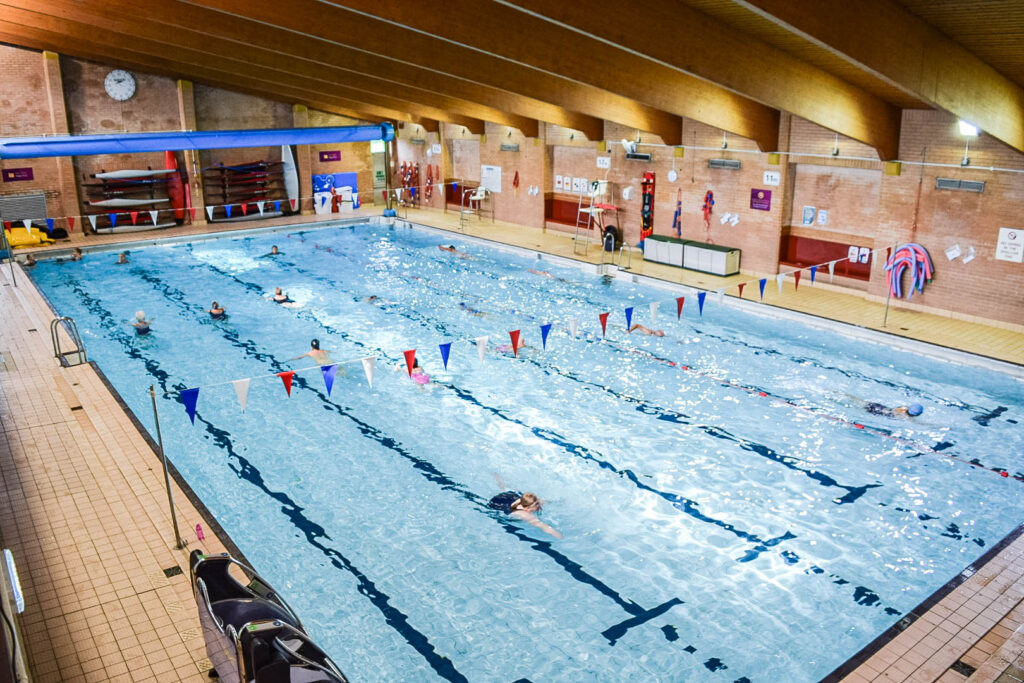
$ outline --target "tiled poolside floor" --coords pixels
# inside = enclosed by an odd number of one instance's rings
[[[14,288],[6,263],[0,270],[0,540],[15,553],[28,605],[21,619],[34,681],[205,681],[208,664],[188,581],[187,552],[196,547],[218,552],[224,546],[181,489],[173,488],[179,523],[188,548],[175,549],[161,466],[149,443],[142,437],[90,365],[60,370],[52,356],[48,325],[53,313],[22,275]],[[847,681],[1018,681],[1024,676],[1024,540],[1021,536],[846,677]],[[897,309],[890,312],[886,331],[1024,365],[1024,330],[986,325],[917,311]],[[789,282],[780,296],[771,282],[765,302],[881,330],[882,304],[820,285],[809,294],[805,283],[797,293]],[[571,235],[474,220],[468,234],[573,258]],[[751,275],[718,278],[642,262],[634,253],[633,272],[713,290],[756,277]],[[56,248],[151,240],[152,234],[87,236],[77,233]],[[458,214],[412,210],[408,219],[443,229],[458,230]],[[159,236],[206,233],[206,225],[163,231]],[[579,258],[598,263],[602,254],[594,244]],[[234,229],[268,226],[267,221],[216,226]],[[206,529],[205,543],[195,539],[196,522]],[[294,223],[332,218],[307,216],[289,219]],[[164,569],[184,569],[181,575],[166,577]]]

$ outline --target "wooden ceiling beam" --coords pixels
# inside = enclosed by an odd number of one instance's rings
[[[592,117],[611,121],[658,135],[668,144],[682,144],[682,117],[546,71],[517,64],[431,36],[314,0],[289,0],[286,11],[282,11],[280,3],[269,0],[194,0],[193,4],[218,11],[240,20],[250,19],[272,27],[282,27],[308,37],[339,44],[397,62],[531,98]],[[407,7],[410,16],[421,14],[419,7]],[[586,131],[588,138],[597,130]],[[603,133],[592,139],[603,139]]]
[[[199,43],[218,42],[247,59],[254,53],[264,60],[288,59],[298,69],[311,67],[319,71],[327,69],[344,79],[372,77],[376,83],[388,88],[408,88],[476,103],[521,118],[518,128],[526,134],[536,129],[538,120],[579,130],[593,139],[601,139],[603,132],[603,120],[504,90],[449,76],[354,49],[340,43],[323,40],[283,28],[227,16],[223,13],[194,6],[178,0],[165,0],[147,7],[146,16],[147,24],[156,24],[176,42],[183,41],[194,47]],[[122,12],[113,12],[115,18],[130,15],[131,4],[124,0],[114,2],[84,0],[76,5],[109,15],[116,7]]]
[[[423,34],[437,37],[507,61],[504,66],[524,65],[595,87],[661,110],[689,118],[753,140],[766,152],[778,148],[779,113],[775,108],[756,101],[738,91],[725,89],[706,78],[695,76],[639,54],[636,49],[663,39],[672,50],[703,41],[700,36],[689,31],[681,41],[678,24],[661,24],[650,16],[647,1],[641,11],[624,11],[621,2],[552,3],[545,1],[527,2],[527,6],[552,7],[589,23],[586,30],[577,30],[499,2],[490,2],[483,9],[477,0],[418,0],[414,13],[403,0],[342,0],[330,4],[350,10],[348,16],[376,17],[391,27],[405,26]],[[595,38],[603,30],[616,30],[621,24],[634,22],[644,27],[633,39],[635,49],[623,49],[611,42]]]
[[[229,89],[234,82],[287,96],[304,103],[310,99],[337,103],[349,109],[380,112],[380,118],[407,120],[416,115],[428,120],[443,120],[464,126],[478,133],[483,133],[484,123],[480,119],[394,97],[373,94],[351,88],[335,87],[325,90],[323,81],[314,77],[301,77],[287,72],[260,67],[239,60],[213,59],[207,54],[179,47],[142,39],[137,36],[121,35],[109,30],[102,34],[93,26],[70,20],[65,16],[55,17],[45,13],[25,10],[10,3],[0,3],[3,8],[3,17],[9,24],[46,31],[51,40],[57,41],[62,36],[72,39],[64,42],[68,46],[57,51],[76,56],[76,43],[92,44],[103,34],[107,50],[95,52],[88,58],[102,63],[111,61],[103,55],[119,54],[121,59],[133,61],[141,70],[158,69],[174,78],[186,77],[199,82],[214,81]]]
[[[740,33],[735,29],[677,0],[645,0],[642,12],[621,12],[621,3],[610,0],[591,0],[586,3],[554,3],[541,0],[498,0],[510,12],[517,10],[536,21],[538,17],[565,29],[601,40],[603,65],[623,61],[621,55],[628,54],[633,60],[646,58],[657,63],[661,69],[707,80],[776,109],[783,110],[876,148],[882,159],[893,159],[898,153],[901,110],[870,93],[753,36]],[[530,47],[519,42],[517,49],[521,51]],[[801,7],[802,13],[812,13],[807,7]]]
[[[737,4],[760,15],[909,94],[970,122],[1015,149],[1024,152],[1024,89],[1005,77],[957,43],[890,0],[861,0],[853,4],[842,0],[824,0],[815,4],[812,12],[788,0],[732,0]]]

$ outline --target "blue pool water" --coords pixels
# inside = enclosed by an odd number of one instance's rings
[[[286,596],[316,638],[353,680],[512,680],[814,681],[831,671],[991,547],[1024,519],[1023,482],[992,470],[1024,471],[1021,382],[1000,374],[842,338],[842,333],[743,312],[708,297],[702,318],[691,295],[678,322],[672,292],[458,241],[470,259],[436,249],[453,238],[419,230],[365,225],[134,248],[130,265],[116,266],[114,252],[88,254],[81,263],[40,262],[32,275],[59,313],[76,319],[89,352],[143,423],[152,430],[148,385],[170,392],[201,386],[194,427],[174,394],[160,401],[161,423],[167,454],[254,566]],[[541,517],[565,535],[560,541],[486,507],[498,488],[494,475],[548,500]],[[303,358],[312,337],[348,366],[328,397],[320,371]],[[926,411],[913,421],[867,414],[856,399],[894,406],[919,401]],[[403,371],[403,351],[414,348],[432,382],[420,386]],[[663,338],[625,334],[623,308],[635,306],[635,321],[667,332]],[[127,322],[141,308],[154,322],[151,336],[136,338]],[[528,346],[517,359],[497,348],[517,328]],[[229,380],[253,378],[244,413]],[[372,389],[357,359],[372,355],[379,359]],[[300,305],[290,309],[267,300],[278,285]],[[226,307],[229,319],[213,322],[205,312],[214,298]],[[274,373],[298,368],[290,398]],[[446,371],[437,344],[454,341]],[[544,351],[538,325],[555,323]],[[473,339],[490,336],[483,363]],[[597,317],[611,311],[605,340]],[[581,320],[577,337],[567,331],[573,317]],[[284,254],[260,259],[276,243]],[[647,305],[663,301],[655,322]]]

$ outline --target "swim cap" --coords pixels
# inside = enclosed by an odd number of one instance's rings
[[[145,318],[145,312],[141,310],[136,312],[136,319],[139,321],[143,321]]]
[[[320,347],[318,339],[313,338],[310,343],[312,348],[318,350],[319,350]]]
[[[923,408],[920,404],[914,403],[908,406],[907,410],[907,414],[911,416],[917,416],[923,412]]]

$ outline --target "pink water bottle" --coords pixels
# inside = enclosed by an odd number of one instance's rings
[[[205,540],[204,530],[201,524],[196,524],[196,536],[199,541]]]

